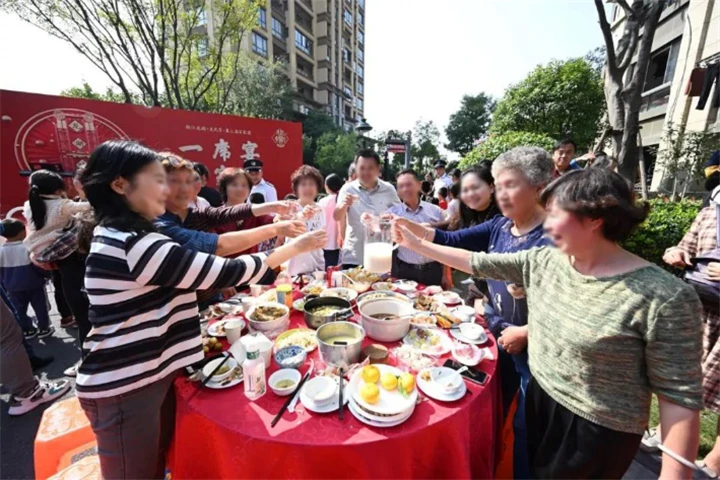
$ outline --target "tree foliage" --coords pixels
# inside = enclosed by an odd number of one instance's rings
[[[540,134],[527,132],[507,132],[502,134],[492,134],[482,143],[476,147],[467,155],[461,161],[459,167],[463,169],[471,166],[483,160],[487,160],[494,161],[501,154],[513,148],[523,146],[533,146],[543,148],[550,151],[554,144],[555,140],[548,136]]]
[[[292,88],[287,77],[284,73],[285,64],[277,61],[264,60],[259,62],[257,58],[252,54],[241,52],[238,67],[238,79],[233,85],[228,99],[227,112],[248,117],[275,119],[286,119],[292,109]]]
[[[441,157],[439,152],[440,140],[440,132],[435,123],[431,120],[426,121],[418,120],[415,124],[412,134],[412,141],[411,150],[412,164],[416,171],[421,172],[431,168],[433,161]]]
[[[546,135],[556,139],[568,136],[572,137],[581,149],[590,146],[597,135],[604,104],[602,80],[597,70],[585,59],[577,58],[564,61],[553,61],[546,65],[537,66],[524,80],[508,88],[494,111],[491,132],[500,133],[515,131]]]
[[[82,85],[78,87],[74,87],[61,91],[60,95],[67,97],[95,100],[119,103],[124,103],[126,100],[124,95],[116,90],[110,87],[106,89],[105,93],[96,92],[85,80]],[[139,98],[134,98],[132,103],[139,103]]]
[[[240,51],[244,33],[257,22],[259,0],[97,0],[2,0],[2,8],[39,27],[48,33],[70,44],[108,77],[123,95],[127,103],[133,103],[133,92],[137,92],[146,105],[226,113],[240,72]],[[208,36],[206,22],[212,17],[213,35]]]
[[[463,156],[471,151],[476,141],[480,139],[488,130],[496,102],[491,96],[482,92],[477,95],[464,95],[461,102],[461,106],[459,110],[451,115],[447,126],[445,130],[448,142],[445,146],[448,150],[456,152]]]
[[[332,117],[324,113],[313,110],[311,110],[308,115],[301,119],[303,126],[303,163],[311,165],[315,165],[319,139],[324,135],[330,133],[336,136],[343,130],[336,125]]]
[[[322,173],[325,177],[333,172],[344,178],[347,177],[348,168],[354,157],[357,150],[358,135],[353,132],[348,133],[342,132],[329,132],[324,134],[317,140],[317,148],[315,153],[314,164]]]

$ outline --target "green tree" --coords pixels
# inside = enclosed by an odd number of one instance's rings
[[[352,161],[357,150],[358,135],[354,132],[346,133],[341,133],[329,132],[322,135],[317,142],[317,149],[315,155],[315,166],[326,176],[334,172],[344,178],[347,176],[347,171],[349,166]]]
[[[238,80],[233,84],[229,100],[232,104],[227,107],[230,113],[248,117],[275,119],[286,118],[292,109],[292,88],[287,77],[284,72],[284,64],[277,61],[264,60],[259,62],[253,54],[241,53],[238,66]]]
[[[60,95],[67,97],[78,98],[111,102],[120,103],[125,103],[125,96],[120,92],[110,87],[106,89],[105,93],[96,92],[85,80],[81,87],[74,87],[61,91]],[[139,99],[135,97],[133,103],[138,103]]]
[[[421,172],[431,168],[433,161],[441,157],[439,152],[440,140],[440,132],[438,128],[432,120],[427,121],[419,120],[415,124],[412,135],[411,155],[413,167],[416,171]]]
[[[257,21],[260,0],[190,0],[186,1],[170,0],[0,0],[0,7],[71,45],[109,78],[120,91],[127,103],[133,103],[135,91],[146,105],[226,113],[231,103],[230,98],[240,73],[240,51],[245,32],[251,29]],[[212,17],[213,35],[207,35],[207,23]]]
[[[460,109],[450,116],[449,122],[445,130],[448,142],[445,146],[448,150],[456,152],[463,156],[471,151],[475,142],[485,135],[490,125],[492,114],[496,104],[495,100],[490,96],[482,92],[475,96],[467,95],[463,96]]]
[[[543,148],[547,150],[551,150],[555,141],[553,138],[540,134],[525,132],[507,132],[502,134],[492,134],[482,143],[476,147],[467,155],[461,161],[459,167],[462,169],[467,168],[483,160],[488,160],[493,161],[501,154],[513,148],[521,146],[534,146]]]
[[[526,132],[546,135],[556,139],[567,136],[573,138],[581,149],[590,146],[597,135],[605,103],[601,76],[589,62],[581,58],[564,61],[553,61],[548,64],[536,67],[524,80],[508,88],[494,111],[491,129],[491,133],[502,133],[511,131]]]
[[[330,133],[336,136],[343,130],[336,125],[332,117],[322,112],[311,110],[307,116],[301,117],[296,119],[302,121],[303,127],[303,160],[305,164],[315,165],[319,139],[324,135]]]

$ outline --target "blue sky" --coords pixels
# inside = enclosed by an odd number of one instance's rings
[[[579,56],[602,44],[594,3],[588,0],[366,0],[365,111],[368,122],[377,130],[409,130],[418,119],[432,120],[443,129],[450,115],[458,108],[463,95],[484,91],[499,97],[507,86],[522,79],[536,65],[550,60]],[[0,88],[53,94],[86,80],[98,90],[109,84],[107,79],[68,45],[6,13],[0,15],[0,63]]]

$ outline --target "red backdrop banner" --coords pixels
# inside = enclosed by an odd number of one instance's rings
[[[141,106],[0,90],[0,212],[5,212],[23,203],[27,197],[27,177],[31,171],[41,168],[53,169],[65,177],[70,189],[72,171],[77,163],[88,158],[95,147],[106,140],[121,138],[136,140],[154,149],[172,151],[190,160],[204,163],[211,172],[209,184],[214,187],[217,175],[224,167],[240,167],[246,159],[260,159],[264,164],[264,178],[275,185],[280,199],[290,191],[290,174],[302,164],[302,125],[298,123],[158,108],[149,108]]]

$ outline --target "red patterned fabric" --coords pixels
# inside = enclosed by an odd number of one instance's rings
[[[490,375],[487,385],[481,386],[466,382],[471,393],[455,403],[444,403],[426,399],[418,405],[410,419],[397,427],[382,429],[367,426],[355,419],[346,408],[344,421],[339,420],[338,413],[318,414],[307,411],[299,401],[294,414],[285,413],[274,429],[269,424],[286,399],[276,396],[270,391],[256,402],[250,402],[244,397],[242,385],[224,390],[205,389],[189,400],[198,387],[184,378],[176,380],[177,408],[175,437],[170,456],[170,468],[174,478],[488,478],[494,477],[497,438],[500,428],[500,409],[498,380],[495,376],[496,361],[486,359],[477,367]],[[292,312],[291,328],[305,327],[301,312]],[[497,359],[495,339],[491,338],[490,350]],[[308,357],[318,360],[317,350]],[[273,362],[268,375],[278,368]],[[440,366],[448,356],[439,360]],[[309,362],[300,371],[305,372]]]

